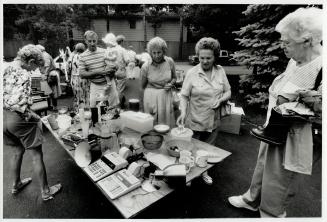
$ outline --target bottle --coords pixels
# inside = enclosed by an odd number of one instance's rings
[[[110,144],[111,132],[110,134],[109,128],[104,125],[103,124],[101,128],[100,141],[100,145],[101,153],[104,155],[110,148]]]

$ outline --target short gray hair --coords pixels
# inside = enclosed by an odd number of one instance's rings
[[[147,51],[150,55],[151,53],[151,51],[155,48],[161,48],[163,52],[164,55],[166,55],[167,49],[168,49],[167,44],[162,38],[158,37],[155,37],[153,38],[148,42],[147,47]]]
[[[209,37],[203,37],[196,43],[195,50],[197,55],[199,55],[199,51],[202,49],[208,49],[213,51],[216,63],[218,61],[220,52],[220,45],[219,41],[213,38]]]
[[[29,44],[24,46],[17,52],[17,56],[16,59],[21,61],[22,63],[27,64],[32,59],[33,59],[35,64],[40,67],[44,65],[44,63],[43,56],[41,51],[37,46],[32,44]]]
[[[95,36],[98,40],[98,36],[97,33],[91,30],[89,30],[85,32],[84,35],[84,39],[85,39],[89,36]]]
[[[309,8],[300,8],[284,17],[281,21],[277,24],[275,29],[282,34],[288,35],[290,38],[296,42],[300,42],[307,39],[312,38],[313,44],[319,44],[322,40],[323,15],[323,10],[315,7],[311,7]]]

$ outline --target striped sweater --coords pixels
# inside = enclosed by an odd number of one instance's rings
[[[105,49],[97,47],[96,51],[92,52],[87,49],[85,52],[80,55],[79,64],[79,74],[83,71],[97,71],[102,72],[105,68],[105,61],[104,59]],[[97,75],[89,79],[92,82],[96,84],[102,84],[106,82],[106,78],[102,75]]]

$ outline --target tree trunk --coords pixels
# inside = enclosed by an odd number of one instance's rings
[[[29,33],[33,42],[33,44],[37,45],[38,43],[38,39],[35,34],[33,27],[31,23],[28,24],[29,32]]]
[[[181,15],[180,17],[180,32],[179,47],[179,59],[182,60],[183,58],[183,23]]]

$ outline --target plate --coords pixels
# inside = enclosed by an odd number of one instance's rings
[[[159,133],[167,133],[169,131],[170,127],[167,125],[161,124],[156,125],[154,126],[154,130]]]

